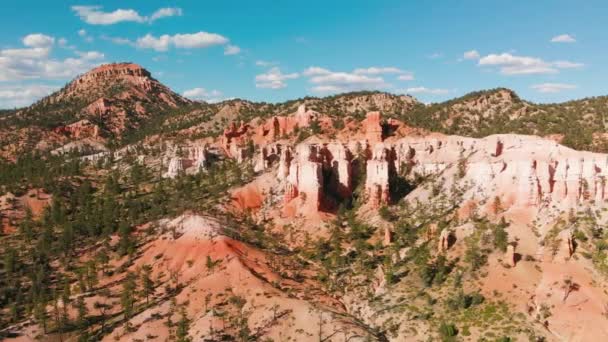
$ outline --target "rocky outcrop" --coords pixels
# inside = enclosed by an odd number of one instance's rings
[[[374,208],[390,202],[390,195],[389,180],[391,173],[391,168],[393,167],[389,149],[383,144],[376,144],[373,148],[371,159],[367,161],[366,172],[365,190],[368,201]]]
[[[393,232],[389,229],[391,228],[386,227],[384,230],[383,245],[384,246],[388,246],[392,244],[393,240]]]
[[[295,154],[290,147],[282,147],[277,173],[278,179],[286,179],[285,186],[285,204],[298,197],[307,204],[307,208],[317,211],[322,209],[323,204],[329,204],[333,201],[350,197],[353,189],[352,154],[346,145],[332,142],[324,144],[304,143],[295,147]]]
[[[291,163],[289,169],[289,174],[287,178],[287,183],[285,187],[285,201],[288,202],[296,196],[300,198],[305,208],[310,210],[317,211],[321,208],[321,204],[323,192],[322,160],[319,151],[319,146],[312,144],[301,144],[296,147],[296,153],[295,162]]]
[[[353,155],[346,145],[342,143],[329,143],[324,147],[325,155],[325,161],[327,165],[331,170],[331,180],[330,178],[331,186],[340,198],[346,198],[352,195],[353,169],[352,170]]]
[[[498,135],[479,139],[450,136],[435,135],[428,137],[406,137],[394,143],[396,154],[396,166],[411,165],[411,171],[422,175],[443,174],[448,186],[457,180],[457,164],[461,162],[466,166],[466,173],[461,182],[468,182],[473,189],[478,188],[487,189],[483,195],[493,197],[498,194],[521,206],[570,208],[584,202],[603,203],[606,199],[606,177],[608,177],[608,155],[572,150],[553,141],[531,136],[511,135]],[[476,196],[472,191],[469,196]]]
[[[184,171],[184,164],[182,159],[178,157],[172,157],[169,162],[167,171],[163,176],[163,177],[168,178],[174,178],[176,177]]]
[[[293,151],[291,146],[286,146],[281,149],[280,153],[279,164],[277,175],[278,179],[285,179],[289,175],[291,163],[293,158]]]
[[[204,169],[208,168],[209,164],[209,146],[206,144],[194,144],[194,145],[183,147],[179,147],[173,146],[169,154],[174,156],[169,158],[167,171],[163,175],[164,178],[174,178],[180,174],[185,172],[190,174],[197,173]]]
[[[250,137],[248,135],[249,126],[241,122],[238,128],[234,122],[225,130],[221,139],[221,144],[225,152],[228,156],[237,160],[240,164],[245,158],[249,157],[249,153],[246,146],[249,141]]]
[[[100,136],[100,132],[99,127],[88,120],[84,119],[68,125],[55,128],[55,132],[61,134],[67,135],[71,137],[76,139],[89,138],[96,138]]]
[[[515,247],[513,244],[509,244],[505,253],[504,257],[506,264],[510,266],[511,267],[515,267],[517,262],[516,258]]]
[[[206,144],[201,146],[194,146],[188,150],[188,158],[192,161],[193,167],[197,170],[204,169],[208,167],[208,156],[209,152]]]
[[[259,172],[267,169],[280,160],[282,153],[283,145],[275,143],[269,145],[260,147],[260,151],[254,165],[254,171]]]
[[[295,115],[295,119],[297,123],[298,127],[302,128],[307,127],[309,127],[312,121],[317,119],[319,115],[320,114],[316,112],[311,110],[307,110],[305,105],[303,104],[299,106]]]
[[[365,132],[365,136],[367,141],[373,144],[375,143],[382,142],[383,138],[382,133],[383,132],[381,122],[381,116],[380,112],[370,112],[366,114],[366,118],[363,122],[363,128]]]
[[[443,253],[447,251],[450,247],[450,243],[451,233],[449,229],[443,229],[441,233],[440,233],[438,245],[438,251],[439,253]]]

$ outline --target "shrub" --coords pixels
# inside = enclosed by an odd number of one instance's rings
[[[455,336],[457,335],[458,331],[455,325],[451,323],[442,323],[439,328],[439,333],[442,340],[443,341],[453,341]]]

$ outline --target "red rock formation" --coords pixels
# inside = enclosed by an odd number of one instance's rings
[[[515,246],[511,244],[510,243],[507,247],[507,249],[505,255],[505,261],[509,266],[514,267],[516,266],[516,261],[517,263],[515,251]]]
[[[279,166],[277,175],[279,179],[285,179],[289,174],[289,173],[291,162],[293,158],[293,152],[291,147],[289,146],[285,146],[281,151],[279,162]]]
[[[302,128],[310,126],[311,122],[317,118],[319,114],[317,112],[310,110],[306,110],[306,106],[303,104],[298,107],[297,113],[296,111],[295,117],[298,127]]]
[[[285,189],[285,199],[286,203],[297,196],[302,200],[305,211],[318,211],[321,207],[323,192],[322,164],[319,153],[319,146],[312,144],[302,144],[297,146],[295,161],[290,164],[289,173]]]
[[[393,234],[391,230],[388,227],[384,229],[384,234],[383,245],[385,246],[389,246],[393,241]]]
[[[450,240],[449,242],[451,232],[447,229],[443,229],[441,233],[440,233],[438,245],[438,252],[442,253],[447,251],[449,249],[450,245],[449,246]]]
[[[167,172],[163,175],[163,177],[168,178],[174,178],[180,174],[184,169],[184,164],[182,159],[178,157],[174,157],[170,159]]]
[[[380,112],[370,112],[366,114],[366,118],[363,122],[363,127],[367,141],[373,144],[383,141],[381,121],[381,116]]]
[[[68,125],[59,127],[55,129],[56,133],[64,134],[76,139],[87,138],[95,138],[99,137],[99,127],[88,120],[84,119]]]
[[[244,148],[249,138],[247,135],[250,126],[241,122],[238,128],[234,122],[225,130],[221,139],[221,144],[224,150],[230,157],[235,158],[238,162],[242,162],[247,156],[247,150]]]
[[[389,187],[390,167],[391,169],[389,151],[383,144],[377,144],[373,149],[371,159],[367,161],[365,189],[368,201],[373,207],[379,207],[383,204],[388,204],[390,201],[390,191]]]
[[[341,143],[330,143],[325,146],[326,167],[332,170],[332,186],[342,198],[348,198],[352,193],[352,172],[353,174],[352,165],[353,155],[345,144]]]

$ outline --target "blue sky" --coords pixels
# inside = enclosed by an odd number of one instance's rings
[[[526,99],[537,102],[552,102],[608,94],[607,42],[608,38],[605,22],[608,5],[606,1],[525,0],[502,1],[463,0],[407,1],[316,1],[82,1],[5,0],[0,6],[0,109],[26,105],[62,86],[76,75],[94,66],[109,62],[130,61],[140,64],[173,89],[192,98],[214,101],[237,97],[258,101],[276,102],[308,95],[323,96],[345,91],[368,89],[410,94],[425,102],[443,101],[476,90],[498,87],[509,87]]]

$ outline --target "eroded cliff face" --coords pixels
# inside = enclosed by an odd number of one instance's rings
[[[608,155],[574,150],[560,145],[553,141],[531,136],[511,135],[497,135],[478,139],[449,136],[440,136],[420,138],[408,137],[401,139],[394,144],[397,155],[397,166],[410,165],[412,171],[424,175],[445,173],[446,182],[451,183],[453,179],[462,178],[470,183],[473,189],[478,190],[470,196],[501,196],[517,205],[538,207],[555,206],[562,208],[575,207],[583,202],[599,204],[605,200]],[[458,168],[447,169],[457,164]]]
[[[208,160],[210,155],[209,146],[205,143],[198,142],[187,146],[179,146],[171,145],[168,149],[167,157],[165,163],[167,166],[167,170],[162,176],[166,178],[174,178],[180,174],[185,172],[187,173],[194,174],[203,170],[209,166]]]
[[[285,201],[287,202],[304,193],[311,208],[321,209],[326,198],[347,198],[353,193],[354,163],[365,165],[364,189],[367,201],[373,208],[392,202],[391,185],[394,178],[414,175],[425,176],[434,175],[443,179],[446,189],[456,182],[469,184],[464,198],[479,201],[497,198],[511,205],[539,208],[554,206],[563,209],[575,207],[583,203],[600,204],[606,200],[606,178],[608,174],[608,155],[576,151],[560,145],[553,141],[529,136],[511,135],[499,135],[478,139],[438,135],[415,137],[406,137],[398,140],[373,143],[367,141],[352,141],[348,143],[334,141],[310,143],[305,142],[295,146],[286,145],[279,147],[263,148],[263,169],[270,167],[275,161],[279,164],[276,178],[285,181]]]

